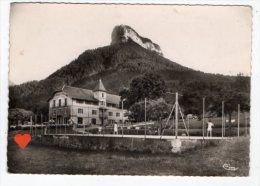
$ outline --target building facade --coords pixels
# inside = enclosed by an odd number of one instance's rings
[[[71,121],[79,125],[99,125],[103,126],[116,123],[125,123],[129,120],[125,115],[127,111],[126,109],[125,111],[120,103],[121,97],[113,94],[109,94],[106,90],[101,80],[99,80],[98,84],[94,90],[83,89],[69,86],[65,86],[59,91],[54,92],[52,96],[49,100],[49,119],[54,121],[57,124],[67,124]]]

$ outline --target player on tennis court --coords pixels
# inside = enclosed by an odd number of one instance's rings
[[[207,123],[208,124],[207,133],[207,138],[210,134],[210,137],[212,137],[212,128],[214,125],[211,121],[210,119]]]

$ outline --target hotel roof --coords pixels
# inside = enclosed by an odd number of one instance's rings
[[[52,96],[49,100],[55,95],[55,93],[59,92],[63,92],[69,97],[73,99],[83,100],[95,102],[96,102],[100,101],[94,97],[94,92],[98,90],[92,91],[92,90],[75,87],[69,86],[64,86],[62,89],[62,90],[54,92]],[[121,97],[117,95],[107,93],[106,100],[107,103],[114,104],[119,104]],[[101,81],[102,85],[104,84]],[[102,89],[102,86],[101,87]]]
[[[95,98],[94,97],[94,92],[91,90],[85,89],[74,87],[68,86],[64,86],[63,90],[62,91],[64,92],[70,97],[74,99],[76,99],[92,101],[98,102],[99,101]]]

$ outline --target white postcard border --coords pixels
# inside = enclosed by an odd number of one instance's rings
[[[12,186],[16,185],[23,186],[38,185],[36,186],[47,185],[61,185],[65,186],[74,185],[126,185],[166,185],[198,185],[202,186],[206,185],[215,186],[226,186],[239,185],[256,186],[260,184],[260,174],[259,167],[260,163],[259,159],[260,155],[259,151],[260,147],[260,129],[259,125],[260,119],[260,109],[259,105],[260,101],[260,75],[259,40],[259,0],[216,0],[212,1],[208,0],[153,0],[146,1],[134,0],[111,0],[107,1],[103,0],[76,0],[72,1],[66,0],[56,0],[55,3],[113,3],[144,4],[165,4],[198,5],[247,5],[252,7],[253,18],[252,45],[252,49],[251,90],[251,122],[256,125],[250,129],[251,137],[250,150],[251,148],[250,159],[250,173],[249,177],[234,177],[230,178],[222,177],[183,177],[179,176],[175,177],[171,176],[103,176],[77,175],[46,175],[8,174],[6,160],[7,162],[7,133],[8,99],[8,73],[9,51],[9,13],[10,3],[15,2],[47,2],[51,3],[55,1],[49,0],[26,1],[20,0],[15,1],[7,0],[2,0],[0,9],[1,13],[1,28],[0,35],[1,33],[0,74],[0,91],[0,144],[0,186]]]

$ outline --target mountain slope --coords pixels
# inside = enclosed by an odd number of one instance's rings
[[[171,61],[161,56],[154,52],[145,49],[141,47],[137,44],[130,41],[126,43],[119,43],[109,46],[103,47],[93,50],[88,50],[83,53],[75,60],[54,73],[47,78],[48,79],[55,77],[64,77],[69,84],[74,82],[85,77],[99,73],[105,70],[115,70],[127,72],[146,72],[159,70],[164,69],[174,69],[179,71],[183,71],[192,70]]]
[[[108,91],[118,94],[123,87],[128,87],[132,79],[137,76],[141,75],[145,73],[152,72],[161,75],[165,81],[169,91],[177,91],[181,92],[187,83],[194,81],[221,82],[228,82],[232,81],[233,77],[220,75],[209,74],[193,70],[171,61],[158,54],[157,52],[145,49],[133,41],[129,40],[128,42],[122,43],[117,43],[107,46],[83,52],[79,57],[67,65],[58,70],[45,79],[40,81],[34,81],[9,87],[10,103],[9,101],[10,108],[22,108],[36,112],[48,114],[48,105],[47,100],[54,90],[60,89],[64,84],[83,88],[92,89],[94,88],[99,78],[102,78],[105,86]]]

